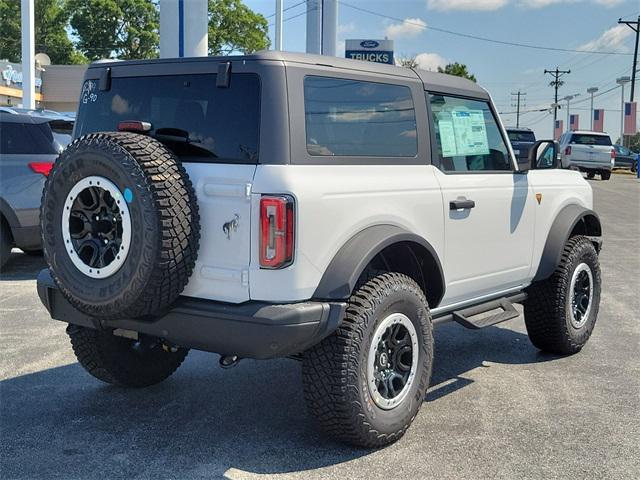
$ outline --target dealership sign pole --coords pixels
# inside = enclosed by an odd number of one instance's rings
[[[23,108],[35,109],[35,52],[34,29],[34,0],[22,0],[21,7],[22,37],[22,100]]]

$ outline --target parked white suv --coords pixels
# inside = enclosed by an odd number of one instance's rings
[[[488,92],[468,80],[425,71],[329,57],[272,52],[246,56],[92,64],[85,75],[74,140],[56,161],[44,191],[41,218],[48,269],[38,277],[38,293],[53,318],[64,321],[79,363],[93,376],[113,384],[140,387],[163,381],[180,365],[190,348],[220,353],[222,366],[230,367],[243,358],[301,358],[305,396],[310,410],[327,432],[344,441],[361,446],[381,446],[401,438],[426,398],[433,361],[433,326],[451,320],[474,330],[519,316],[513,304],[524,303],[526,328],[535,347],[558,354],[575,354],[585,345],[595,325],[600,297],[600,223],[592,208],[592,190],[579,172],[557,168],[557,146],[552,140],[535,143],[524,168],[519,168]]]
[[[597,173],[600,175],[602,180],[607,180],[611,177],[611,172],[614,166],[616,153],[610,137],[605,133],[589,131],[570,131],[564,133],[559,140],[562,166],[565,168],[574,168],[586,173],[588,178],[593,179]]]

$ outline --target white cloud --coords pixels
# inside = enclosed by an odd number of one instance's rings
[[[345,24],[340,24],[338,25],[338,29],[337,31],[339,35],[342,35],[354,32],[356,30],[356,26],[354,22],[350,22]]]
[[[419,69],[427,70],[436,71],[438,67],[444,67],[448,62],[445,58],[435,53],[421,53],[415,56],[415,60],[417,64]]]
[[[629,38],[632,34],[632,30],[625,25],[618,25],[607,30],[599,37],[586,43],[579,47],[579,49],[587,51],[596,50],[610,51],[627,52],[628,48],[624,44],[627,38]]]
[[[619,5],[625,1],[626,0],[594,0],[595,3],[606,7],[613,7]]]
[[[447,11],[452,10],[467,11],[493,11],[504,7],[510,0],[427,0],[427,5],[430,10]]]
[[[419,18],[407,18],[401,23],[388,25],[385,29],[385,36],[391,39],[396,39],[404,37],[410,37],[418,35],[425,30],[426,22]]]

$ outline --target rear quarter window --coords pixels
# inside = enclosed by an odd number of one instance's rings
[[[54,145],[52,131],[47,123],[38,124],[22,123],[0,123],[0,154],[54,154],[59,152]]]
[[[159,130],[178,129],[188,133],[188,142],[170,143],[169,147],[178,155],[192,161],[258,163],[260,111],[260,82],[257,74],[233,74],[228,88],[217,88],[215,74],[180,75],[133,77],[116,77],[112,79],[110,91],[101,91],[97,88],[98,80],[85,80],[81,96],[76,126],[76,136],[99,131],[116,131],[120,121],[137,120],[152,123],[150,135],[155,136]]]
[[[304,93],[306,144],[308,153],[313,156],[356,156],[379,157],[415,157],[417,153],[417,134],[415,108],[410,88],[405,86],[319,76],[307,76],[304,80]]]

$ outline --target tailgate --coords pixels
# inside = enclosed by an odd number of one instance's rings
[[[256,165],[184,163],[185,167],[194,186],[198,200],[200,220],[200,246],[195,269],[183,293],[187,296],[237,303],[249,300],[249,277],[251,226],[251,184],[256,169]]]

